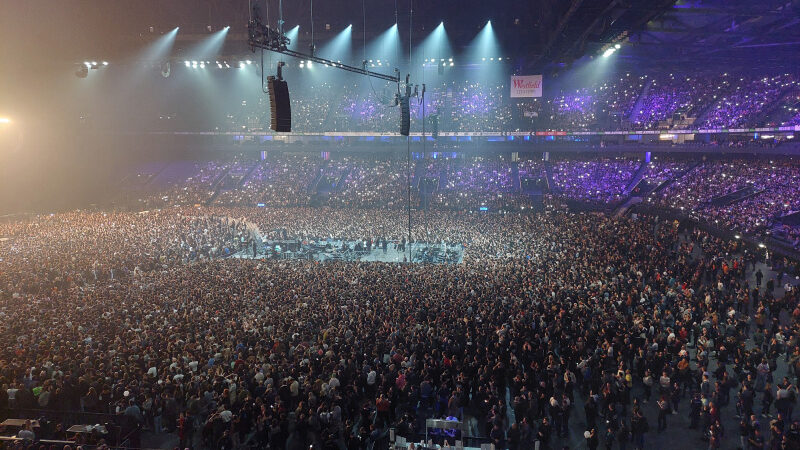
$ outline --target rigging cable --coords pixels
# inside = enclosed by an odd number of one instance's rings
[[[411,243],[412,231],[411,204],[411,175],[410,171],[411,163],[411,154],[410,145],[411,141],[410,136],[406,136],[407,140],[407,202],[408,224],[408,240],[409,253],[408,262],[412,262],[412,247]],[[413,9],[413,0],[409,0],[410,7],[409,24],[409,69],[410,71],[412,46],[411,45],[412,41]],[[405,90],[406,101],[409,101],[410,91],[407,77]],[[396,8],[395,13],[397,18],[397,10]],[[397,4],[397,0],[395,0],[395,5]]]
[[[314,44],[315,46],[314,37],[314,31],[313,10],[313,0],[311,0],[310,3],[310,10],[311,32],[311,56],[314,56],[315,52],[314,49],[315,51]]]

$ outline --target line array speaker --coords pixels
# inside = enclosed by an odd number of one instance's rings
[[[291,111],[289,94],[287,82],[270,75],[268,78],[268,89],[270,102],[271,124],[270,129],[277,132],[291,132]]]

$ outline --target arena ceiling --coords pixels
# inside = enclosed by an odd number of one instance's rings
[[[316,0],[313,4],[315,39],[324,42],[350,23],[354,25],[354,45],[359,45],[366,22],[366,38],[371,40],[397,21],[402,39],[407,43],[410,20],[413,40],[419,42],[442,21],[454,50],[468,45],[489,19],[506,55],[513,58],[516,69],[525,71],[567,67],[580,57],[598,56],[607,45],[620,41],[624,47],[617,56],[619,63],[639,67],[673,67],[687,63],[752,67],[754,63],[784,66],[797,65],[800,46],[800,0],[494,0],[366,0]],[[277,22],[278,0],[105,0],[101,1],[67,0],[57,3],[47,0],[29,0],[24,2],[1,2],[0,23],[7,37],[0,46],[1,56],[16,60],[34,59],[46,52],[49,58],[82,59],[88,54],[123,55],[177,26],[182,27],[177,41],[206,38],[209,26],[213,31],[231,25],[226,52],[245,52],[246,26],[252,4],[258,4],[271,23]],[[301,25],[300,40],[310,41],[312,0],[285,0],[284,17],[288,26]]]

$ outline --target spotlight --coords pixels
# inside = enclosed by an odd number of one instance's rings
[[[210,25],[209,24],[206,28],[208,32],[211,32],[212,30],[212,26]]]
[[[492,57],[491,56],[490,61],[494,61],[494,58]]]
[[[448,62],[449,60],[449,62],[453,62],[453,58],[449,58]]]
[[[10,119],[6,118],[0,118],[0,123],[7,124],[11,123],[10,122]]]
[[[226,68],[230,68],[230,65],[226,62],[224,62],[224,63],[226,67]]]
[[[222,63],[221,65],[218,61],[217,65],[219,69],[220,68],[221,70],[222,66]]]
[[[103,61],[102,64],[104,66],[108,66],[109,63],[107,61]]]
[[[307,64],[307,65],[310,69],[312,66],[312,61],[308,61]]]
[[[205,63],[203,62],[200,63],[200,68],[205,68]]]
[[[486,58],[484,57],[483,56],[482,61],[486,61]]]
[[[197,61],[193,60],[192,63],[193,66],[196,66],[197,65]]]
[[[449,62],[451,63],[449,64],[451,67],[455,65],[454,64],[453,62]]]
[[[245,68],[245,64],[244,62],[240,62],[239,67],[241,68],[239,69],[243,69]]]
[[[250,60],[246,60],[246,64],[250,65],[251,63],[252,65],[252,61]]]
[[[85,68],[90,68],[92,64],[89,62],[84,62],[83,64],[87,67]]]
[[[186,60],[185,59],[184,63],[186,67],[190,67],[191,64],[190,61]]]
[[[605,50],[602,56],[604,57],[608,57],[616,51],[616,49],[612,47],[613,48],[607,48],[609,49]]]
[[[620,49],[621,47],[622,46],[618,43],[614,45],[615,49]]]

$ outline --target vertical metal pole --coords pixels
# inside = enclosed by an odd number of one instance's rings
[[[279,16],[278,29],[281,36],[283,36],[283,27],[284,23],[282,11],[282,0],[279,0]]]

